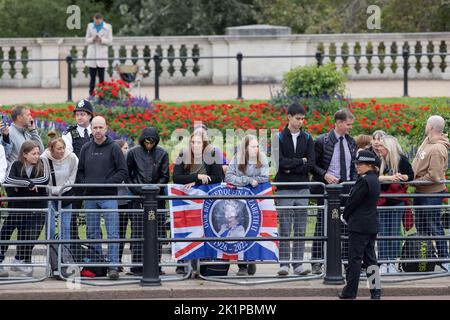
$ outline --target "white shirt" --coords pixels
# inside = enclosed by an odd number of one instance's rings
[[[66,145],[66,149],[70,152],[73,152],[73,143],[72,136],[70,132],[68,132],[62,136],[63,140],[64,140]],[[88,134],[91,135],[92,131],[91,129],[91,125],[90,125],[86,128],[77,125],[77,130],[80,136],[80,137],[84,138],[84,130],[86,129],[88,130]]]
[[[297,140],[298,136],[299,138],[300,132],[300,131],[296,133],[293,133],[291,132],[292,137],[293,141],[294,149],[294,153],[296,152]]]

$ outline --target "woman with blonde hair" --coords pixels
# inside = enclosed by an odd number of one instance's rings
[[[269,181],[269,168],[266,156],[260,151],[257,137],[253,135],[246,135],[244,138],[235,157],[231,161],[225,176],[225,182],[239,187],[248,186],[257,187],[258,185]],[[239,264],[239,270],[237,275],[242,276],[247,275],[254,275],[256,271],[256,264]]]
[[[66,144],[63,138],[59,137],[55,134],[48,144],[48,147],[41,156],[41,158],[47,160],[50,170],[50,188],[52,196],[58,196],[61,190],[64,190],[62,196],[72,196],[71,187],[64,187],[75,183],[78,166],[78,160],[77,156],[66,148]],[[60,228],[59,239],[70,239],[70,231],[72,215],[71,211],[60,214]],[[53,239],[55,235],[55,213],[58,209],[58,201],[52,201],[50,211],[51,209],[50,227],[50,239]],[[61,205],[61,209],[68,210],[72,210],[72,204],[69,202],[62,201]]]
[[[382,184],[381,189],[383,193],[393,193],[402,194],[406,193],[408,185],[400,183],[410,181],[414,179],[414,172],[398,141],[394,136],[386,135],[380,139],[377,149],[381,159],[380,172],[379,180],[383,183],[389,182],[391,184]],[[380,213],[380,236],[400,236],[402,219],[405,209],[398,209],[382,210]],[[401,241],[397,240],[379,240],[378,247],[379,260],[394,260],[398,258],[400,250]],[[403,206],[407,205],[407,198],[380,198],[377,206]],[[394,262],[380,264],[380,273],[397,273]]]

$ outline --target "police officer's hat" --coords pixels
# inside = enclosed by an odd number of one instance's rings
[[[380,167],[381,162],[378,156],[373,152],[369,150],[363,150],[359,151],[356,158],[353,162],[356,163],[362,163],[369,164],[373,165],[377,167]]]
[[[73,112],[75,113],[78,111],[84,111],[88,113],[92,116],[94,116],[92,104],[87,100],[83,99],[84,100],[80,100],[76,105],[76,107]]]

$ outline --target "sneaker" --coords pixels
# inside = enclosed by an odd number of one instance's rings
[[[278,271],[278,275],[281,276],[287,276],[289,273],[289,267],[287,266],[282,266]]]
[[[3,266],[0,266],[0,277],[9,277],[9,274],[7,270],[5,270]]]
[[[379,269],[380,274],[384,274],[388,273],[388,268],[387,264],[381,264],[380,268]]]
[[[388,266],[388,273],[398,273],[398,272],[394,264],[390,263]]]
[[[310,273],[312,271],[308,269],[306,269],[302,266],[304,265],[301,265],[297,266],[294,270],[294,274],[299,275],[306,275]]]
[[[247,267],[240,267],[238,272],[235,274],[238,276],[244,276],[248,275],[248,271]]]
[[[249,264],[247,268],[248,270],[248,275],[254,275],[256,272],[256,264]]]
[[[108,273],[108,278],[111,280],[118,280],[119,278],[119,274],[118,270],[114,269],[110,269]]]
[[[186,273],[185,268],[180,266],[179,266],[177,267],[176,268],[176,274],[185,275]]]
[[[324,273],[322,272],[322,268],[321,264],[317,263],[313,263],[315,264],[312,264],[312,274],[316,274],[316,275]]]
[[[33,273],[33,271],[32,267],[22,266],[26,262],[23,260],[17,260],[14,258],[11,263],[12,264],[16,264],[11,267],[11,271],[18,272],[19,272],[26,276],[31,276]]]

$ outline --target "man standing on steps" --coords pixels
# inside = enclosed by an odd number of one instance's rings
[[[77,104],[73,112],[76,120],[76,125],[69,126],[62,137],[66,144],[66,147],[69,152],[74,152],[79,159],[82,146],[89,142],[92,136],[91,121],[94,115],[91,103],[87,100],[80,100]],[[76,211],[73,211],[71,222],[71,228],[70,239],[79,239],[78,228],[78,215]],[[74,201],[72,204],[72,210],[78,210],[82,208],[82,201]],[[81,195],[81,189],[73,188],[75,195]]]
[[[108,184],[120,184],[128,179],[128,173],[125,158],[120,147],[110,138],[106,135],[107,127],[105,118],[97,116],[92,121],[92,125],[93,139],[83,146],[80,155],[77,175],[77,179],[80,183],[89,184],[101,184],[105,187],[87,188],[86,193],[92,196],[118,196],[118,187],[107,187]],[[87,227],[86,232],[88,239],[102,239],[101,233],[100,218],[103,214],[108,240],[115,240],[119,238],[119,224],[118,199],[109,199],[105,200],[99,199],[94,200],[85,200],[85,206],[86,210],[92,209],[96,210],[101,209],[107,209],[113,211],[99,212],[86,212],[86,223]],[[111,264],[119,264],[119,243],[108,243],[108,259]],[[117,280],[119,277],[118,266],[110,266],[108,277],[112,280]],[[98,253],[102,253],[102,247],[100,243],[92,245]]]
[[[349,181],[355,181],[357,178],[357,173],[355,167],[351,164],[356,157],[357,147],[354,139],[350,135],[355,118],[353,114],[347,109],[341,109],[336,112],[334,116],[335,120],[335,126],[330,132],[320,135],[316,138],[315,145],[315,154],[314,181],[329,184],[338,184]],[[312,250],[312,260],[320,260],[324,258],[323,249],[324,242],[320,240],[314,240]],[[325,234],[323,218],[325,214],[318,211],[314,236],[322,236]],[[347,261],[348,255],[348,241],[342,241],[342,259]],[[312,270],[313,274],[322,274],[322,269],[321,263],[312,263]],[[314,186],[311,193],[318,194],[324,194],[323,186]],[[343,194],[348,194],[351,188],[351,185],[344,185]],[[342,235],[347,234],[347,228],[342,223],[341,227]],[[324,204],[323,199],[316,199],[319,206]],[[345,206],[345,198],[341,200],[341,206]]]

